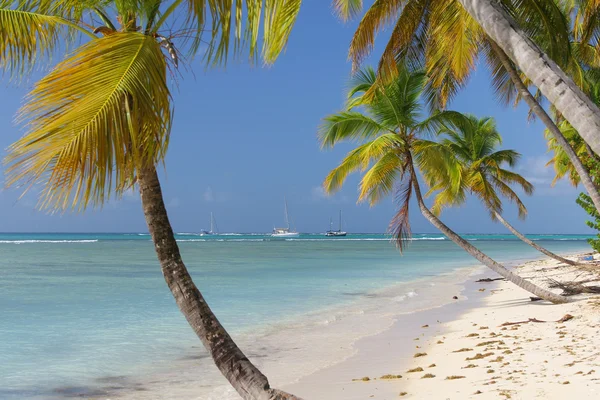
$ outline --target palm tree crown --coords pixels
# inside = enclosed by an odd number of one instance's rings
[[[48,64],[50,57],[62,59],[51,72],[35,84],[18,115],[18,121],[27,127],[26,135],[10,147],[7,158],[7,185],[42,183],[45,187],[40,205],[51,208],[85,207],[89,204],[101,204],[114,192],[118,196],[131,187],[139,170],[163,161],[168,146],[173,114],[168,75],[169,69],[174,77],[180,61],[201,52],[209,64],[224,63],[231,51],[238,55],[245,47],[253,60],[259,53],[259,31],[263,33],[262,58],[272,63],[285,45],[302,0],[248,0],[244,1],[180,0],[169,2],[158,0],[87,0],[83,1],[67,0],[0,0],[0,67],[16,79],[25,76],[34,66]]]
[[[466,193],[471,193],[481,200],[490,212],[492,219],[495,219],[496,213],[503,213],[501,195],[517,205],[520,217],[526,217],[527,209],[511,185],[516,184],[527,194],[533,193],[533,185],[520,175],[505,168],[505,166],[514,167],[520,158],[520,154],[513,150],[496,150],[502,142],[502,138],[496,127],[495,121],[491,118],[478,118],[472,115],[464,115],[456,114],[450,124],[444,123],[437,132],[443,137],[438,141],[422,140],[416,147],[418,164],[431,188],[429,193],[437,192],[432,209],[438,215],[445,206],[462,204],[466,199]],[[442,153],[443,163],[438,162]]]
[[[328,174],[324,182],[324,190],[329,193],[336,191],[341,187],[350,173],[358,171],[366,171],[360,182],[358,202],[366,201],[373,206],[389,194],[394,194],[399,204],[399,210],[389,226],[402,247],[402,240],[410,236],[410,226],[408,218],[408,210],[412,189],[412,178],[408,168],[412,161],[411,150],[420,140],[421,135],[444,120],[445,116],[455,114],[450,112],[443,112],[424,118],[423,105],[421,96],[426,82],[425,73],[412,71],[400,64],[395,78],[391,83],[377,88],[373,96],[365,97],[366,93],[376,84],[376,73],[371,67],[361,71],[354,77],[348,99],[347,110],[326,117],[319,131],[320,140],[323,147],[331,147],[343,141],[357,141],[362,142],[357,148],[349,152],[339,165]]]

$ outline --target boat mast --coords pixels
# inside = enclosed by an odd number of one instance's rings
[[[210,233],[214,233],[214,221],[213,212],[211,212],[210,215]]]
[[[287,201],[285,197],[284,198],[284,203],[285,221],[288,231],[290,228],[290,224],[289,220],[288,211]]]
[[[343,231],[342,230],[342,212],[340,209],[339,214],[339,232]]]

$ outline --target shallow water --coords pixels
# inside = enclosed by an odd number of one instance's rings
[[[176,306],[164,282],[148,234],[0,234],[0,399],[41,399],[79,397],[97,397],[166,398],[156,392],[170,385],[198,392],[198,375],[205,386],[201,399],[224,399],[228,390],[210,364],[201,362],[205,354]],[[417,235],[402,257],[383,235],[350,235],[345,238],[325,238],[316,234],[289,240],[271,240],[265,235],[222,235],[206,237],[182,233],[179,237],[183,257],[196,282],[219,318],[258,363],[269,369],[274,361],[297,360],[296,375],[310,372],[319,366],[313,360],[321,356],[323,362],[334,362],[347,353],[357,338],[385,329],[397,314],[429,306],[434,294],[450,290],[466,272],[456,272],[457,268],[478,265],[467,254],[440,235]],[[507,235],[467,235],[479,248],[506,262],[539,257],[534,250]],[[583,235],[532,235],[540,244],[558,252],[566,253],[590,250]],[[325,343],[318,357],[303,350],[302,343],[312,339]],[[341,344],[339,351],[327,351],[327,340]],[[293,377],[275,374],[282,384]]]

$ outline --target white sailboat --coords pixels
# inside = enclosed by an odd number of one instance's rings
[[[274,228],[272,232],[271,237],[282,238],[289,238],[298,237],[299,233],[294,230],[290,230],[290,225],[288,211],[287,202],[285,198],[284,199],[285,212],[284,210],[285,218],[286,228]]]
[[[202,236],[209,235],[213,235],[218,234],[218,228],[217,228],[213,213],[211,211],[210,216],[210,229],[209,231],[203,230],[201,230],[200,235]]]
[[[332,224],[332,220],[330,217],[330,230],[325,233],[326,236],[335,237],[342,237],[347,235],[347,232],[343,231],[342,230],[342,212],[340,209],[339,216],[339,229],[336,231],[333,230]]]

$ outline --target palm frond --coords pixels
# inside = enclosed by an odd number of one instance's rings
[[[500,168],[499,168],[494,176],[493,176],[495,180],[507,184],[515,184],[521,187],[522,190],[528,195],[532,195],[534,191],[534,186],[525,178],[519,174],[515,172]]]
[[[527,215],[527,209],[526,207],[518,195],[514,192],[511,187],[501,180],[494,177],[492,177],[492,183],[502,194],[505,197],[510,201],[517,205],[518,211],[518,215],[520,219],[525,219]],[[527,193],[531,195],[531,192]]]
[[[464,85],[468,77],[474,68],[477,57],[485,35],[479,25],[462,6],[458,1],[448,1],[446,2],[434,2],[430,24],[432,28],[427,49],[428,66],[427,71],[429,76],[434,76],[436,81],[442,81],[436,76],[439,70],[435,66],[440,63],[448,64],[458,86]]]
[[[48,59],[59,44],[59,39],[69,26],[73,25],[62,17],[38,12],[34,7],[23,5],[12,8],[14,1],[8,0],[0,0],[0,68],[8,71],[11,77],[21,77],[29,72],[38,61]]]
[[[510,76],[502,63],[498,58],[494,49],[488,39],[485,43],[483,49],[488,67],[490,70],[492,78],[491,84],[495,95],[499,102],[505,106],[512,105],[516,106],[518,103],[517,99],[519,95],[513,82]],[[499,47],[497,51],[502,51]]]
[[[425,180],[430,187],[432,192],[438,190],[447,190],[447,195],[452,193],[460,198],[465,196],[461,194],[465,191],[465,180],[464,168],[453,149],[445,144],[426,140],[418,140],[413,143],[414,159]]]
[[[429,1],[425,0],[408,0],[404,6],[396,22],[390,38],[380,58],[377,71],[379,80],[384,84],[391,82],[398,74],[398,64],[402,62],[414,66],[421,66],[423,56],[410,51],[416,47],[424,52],[425,46],[423,34],[424,35],[426,30],[429,8]],[[350,56],[353,61],[355,69],[361,61],[360,48],[351,47]]]
[[[358,112],[351,111],[334,114],[326,117],[319,129],[319,140],[323,148],[332,147],[336,144],[342,141],[359,141],[376,137],[384,133],[395,133],[391,129],[381,124],[370,117]]]
[[[389,152],[402,147],[404,143],[402,139],[397,135],[392,133],[384,134],[369,142],[364,144],[349,152],[337,168],[334,169],[329,173],[324,182],[324,188],[327,193],[332,193],[340,188],[349,174],[358,170],[366,170],[372,161],[379,159]]]
[[[518,21],[520,26],[527,34],[531,38],[542,47],[551,58],[564,68],[570,56],[570,31],[566,17],[561,8],[558,1],[536,0],[506,0],[503,3],[510,14]]]
[[[367,11],[360,22],[358,27],[352,39],[349,52],[349,56],[352,61],[353,69],[357,69],[365,58],[373,49],[376,34],[389,23],[394,20],[397,14],[406,0],[376,0]]]
[[[28,133],[10,147],[6,158],[8,185],[40,183],[44,185],[41,201],[41,207],[64,209],[77,206],[83,208],[90,204],[102,204],[109,197],[113,186],[118,197],[133,184],[137,170],[155,164],[163,159],[167,148],[171,121],[170,96],[166,80],[166,62],[159,45],[152,37],[132,32],[115,34],[92,41],[82,46],[35,85],[17,119],[27,125]]]
[[[204,60],[210,65],[220,65],[225,64],[231,52],[236,57],[247,50],[251,61],[255,61],[259,53],[267,64],[272,64],[285,47],[301,6],[301,0],[187,0],[182,5],[182,0],[175,0],[152,27],[151,33],[157,33],[170,18],[176,18],[181,14],[185,16],[185,22],[182,30],[189,33],[181,46],[188,46],[190,55],[194,56],[202,47],[204,54]],[[263,34],[262,52],[259,47],[259,33]]]
[[[264,38],[263,53],[263,59],[269,64],[274,62],[287,43],[290,33],[300,9],[302,0],[266,0],[265,7]]]
[[[350,19],[356,15],[362,10],[363,4],[363,0],[333,0],[333,5],[335,10],[338,15],[342,20],[346,21]]]
[[[346,107],[347,111],[352,109],[368,103],[370,100],[365,94],[373,88],[377,80],[377,76],[375,71],[371,66],[366,68],[362,69],[355,73],[349,83],[349,90],[348,90]]]
[[[392,193],[396,179],[403,173],[402,168],[403,162],[402,158],[398,153],[392,149],[382,156],[364,175],[359,184],[359,193],[358,202],[368,200],[370,206],[377,204],[381,199]]]
[[[400,184],[396,191],[395,202],[398,208],[396,213],[392,219],[388,228],[388,232],[392,234],[396,245],[400,252],[403,252],[412,235],[410,221],[409,207],[413,189],[413,182],[411,174],[403,174],[400,178]],[[406,164],[402,169],[404,171],[408,170]]]

